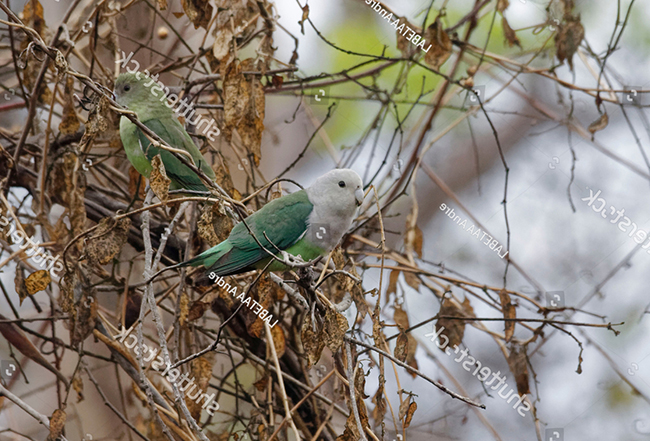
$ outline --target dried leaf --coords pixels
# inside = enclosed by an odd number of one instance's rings
[[[68,76],[67,78],[63,96],[64,102],[61,121],[59,125],[59,130],[63,135],[75,133],[80,129],[80,123],[75,110],[73,98],[74,88],[74,79],[72,76]]]
[[[286,341],[282,327],[278,326],[271,327],[271,333],[273,338],[273,342],[275,347],[278,358],[280,358],[284,355],[286,348]]]
[[[302,35],[305,35],[304,28],[304,22],[308,19],[309,15],[309,8],[308,4],[304,4],[306,5],[302,8],[302,17],[300,21],[297,23],[299,23],[301,27],[301,31]]]
[[[76,348],[91,334],[96,324],[97,310],[97,302],[93,296],[93,290],[84,290],[83,295],[76,307],[75,314],[73,320],[73,326],[71,330],[71,345]]]
[[[396,342],[396,346],[394,352],[394,357],[401,361],[404,363],[408,355],[408,337],[404,332],[400,332]]]
[[[448,347],[452,348],[461,344],[464,334],[466,321],[446,318],[442,318],[437,321],[436,327],[437,329],[444,328],[440,335],[446,335],[449,340]],[[439,316],[460,317],[464,317],[462,310],[455,305],[452,300],[446,299],[444,298],[439,312]],[[439,348],[444,352],[445,348]]]
[[[501,13],[502,13],[506,10],[509,5],[509,0],[498,0],[497,5],[497,11]]]
[[[502,26],[504,33],[505,39],[509,47],[513,47],[515,44],[521,48],[521,44],[514,30],[510,26],[504,15],[502,18]]]
[[[129,194],[133,196],[137,196],[140,200],[144,200],[145,196],[146,182],[145,178],[132,166],[129,169],[129,181],[128,190]]]
[[[155,195],[159,198],[161,202],[165,203],[168,199],[169,186],[172,181],[167,177],[164,165],[162,162],[160,155],[156,155],[151,162],[152,170],[149,178],[150,186]]]
[[[409,395],[406,399],[401,402],[399,409],[398,418],[401,420],[403,420],[408,410],[411,400],[411,396]]]
[[[304,351],[308,358],[307,369],[310,369],[320,358],[325,345],[325,340],[317,333],[313,331],[312,326],[311,319],[309,314],[305,314],[305,319],[304,317],[301,333],[301,338]]]
[[[511,299],[509,295],[506,291],[503,290],[499,292],[501,305],[503,310],[504,318],[506,319],[510,319],[505,321],[505,338],[506,342],[510,341],[514,333],[516,322],[512,319],[516,319],[516,310],[515,305],[511,304]]]
[[[84,389],[83,385],[83,381],[78,372],[73,379],[71,384],[74,390],[76,391],[77,395],[77,403],[78,403],[84,400],[83,389]]]
[[[206,302],[196,301],[191,304],[187,318],[187,322],[192,322],[202,317],[206,311],[210,308],[211,302]]]
[[[389,279],[389,283],[387,289],[387,302],[390,295],[391,294],[396,293],[397,289],[397,285],[399,277],[400,271],[398,270],[392,270],[390,273]]]
[[[406,271],[404,273],[404,277],[407,284],[411,287],[416,290],[419,290],[421,283],[418,277],[414,272]]]
[[[157,3],[160,10],[166,10],[168,6],[167,1],[168,0],[157,0]]]
[[[17,268],[15,272],[14,282],[16,291],[19,297],[20,306],[26,297],[30,296],[25,285],[24,277],[22,269]]]
[[[179,316],[179,323],[182,327],[186,326],[188,321],[189,309],[189,295],[183,290],[181,294],[179,305],[180,309]]]
[[[120,252],[126,241],[131,223],[130,219],[125,217],[119,220],[109,217],[101,219],[93,235],[86,239],[85,244],[86,256],[91,263],[103,265],[108,263]]]
[[[572,71],[573,69],[573,56],[578,49],[580,44],[584,37],[584,28],[580,21],[580,17],[578,16],[574,17],[567,14],[565,17],[565,22],[559,28],[559,30],[555,36],[556,50],[556,54],[561,64],[566,59]]]
[[[207,30],[207,27],[212,17],[213,8],[209,1],[210,0],[181,0],[181,3],[186,15],[194,25],[195,29],[202,27]]]
[[[220,63],[227,59],[231,52],[231,44],[234,36],[230,27],[231,26],[225,26],[220,29],[216,34],[212,49],[212,53],[216,61]]]
[[[598,119],[590,124],[588,128],[588,131],[593,134],[596,132],[600,131],[607,127],[608,123],[608,115],[607,113],[603,113]]]
[[[230,64],[226,70],[223,86],[224,92],[224,114],[225,124],[223,132],[229,142],[232,138],[233,130],[238,133],[244,146],[253,159],[254,163],[258,167],[261,157],[261,141],[264,128],[265,100],[264,90],[259,77],[255,75],[244,75],[242,71],[254,70],[254,59],[247,59],[241,62],[237,61]]]
[[[530,394],[529,383],[529,377],[526,353],[526,348],[518,345],[512,347],[507,361],[511,372],[514,374],[519,395]]]
[[[323,335],[325,343],[332,352],[336,353],[343,343],[344,337],[349,327],[347,319],[340,313],[332,309],[327,309],[325,317],[324,330]]]
[[[197,223],[197,231],[199,236],[211,247],[215,246],[227,238],[234,226],[234,222],[226,213],[221,202],[213,204],[206,205]]]
[[[452,53],[452,44],[450,38],[444,30],[443,26],[438,17],[427,29],[424,36],[426,41],[427,41],[432,45],[429,51],[425,53],[425,62],[430,65],[434,69],[438,69],[445,63]]]
[[[191,361],[191,378],[194,378],[196,385],[201,392],[206,392],[209,386],[209,382],[212,376],[212,370],[214,362],[214,354],[207,354]],[[189,392],[185,396],[186,403],[191,414],[195,419],[199,419],[201,414],[203,404],[202,400],[193,400],[188,396]],[[198,393],[191,388],[193,395]]]
[[[403,57],[408,58],[417,51],[417,46],[407,40],[407,35],[411,35],[403,30],[396,30],[397,42],[397,48],[401,53]],[[414,30],[417,27],[408,22],[408,20],[404,17],[395,16],[397,20],[399,18],[400,28],[402,24]],[[404,34],[403,36],[402,31]]]
[[[384,388],[383,383],[380,383],[376,393],[373,397],[372,401],[375,406],[372,412],[372,416],[374,421],[378,422],[383,421],[385,415],[387,410],[386,400],[384,397]]]
[[[46,441],[57,441],[61,435],[66,421],[66,412],[60,409],[56,409],[53,413],[50,419],[50,431]]]
[[[269,377],[268,375],[264,375],[264,376],[254,383],[254,385],[258,391],[263,392],[265,391],[269,382]]]
[[[415,401],[412,401],[408,407],[405,418],[403,424],[403,428],[406,429],[410,424],[414,413],[417,409],[417,405]]]
[[[413,368],[418,369],[418,365],[415,356],[417,349],[417,339],[409,333],[406,337],[408,345],[405,351],[406,357],[404,361]],[[408,315],[401,305],[395,305],[395,312],[393,317],[395,322],[398,326],[400,332],[404,331],[410,327]],[[417,375],[409,371],[409,374],[415,378]]]
[[[45,270],[40,270],[31,274],[24,280],[24,284],[28,294],[31,295],[35,294],[37,292],[45,290],[52,280],[49,271]],[[22,304],[22,298],[21,301]]]

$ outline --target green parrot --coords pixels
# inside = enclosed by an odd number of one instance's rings
[[[207,277],[213,280],[218,276],[232,275],[266,267],[272,257],[258,245],[258,241],[268,250],[279,255],[281,250],[295,256],[300,255],[304,261],[308,261],[327,254],[335,247],[350,227],[364,196],[361,177],[351,169],[335,169],[319,177],[310,187],[271,201],[255,213],[245,219],[246,225],[242,221],[235,226],[227,239],[192,259],[182,263],[177,266],[204,266],[207,270]],[[286,265],[276,260],[269,266],[268,271],[286,270]],[[251,233],[255,235],[257,242]],[[205,282],[205,276],[201,278]]]
[[[151,78],[139,72],[120,74],[115,83],[114,91],[117,103],[136,113],[139,120],[172,147],[189,152],[196,166],[204,172],[210,179],[214,180],[216,176],[210,166],[167,104],[166,95],[159,96],[163,88]],[[120,121],[120,135],[127,157],[135,169],[148,179],[152,170],[151,161],[156,155],[160,155],[167,175],[171,181],[170,190],[184,189],[199,191],[204,191],[208,190],[198,175],[194,172],[169,151],[154,146],[139,128],[123,115]]]

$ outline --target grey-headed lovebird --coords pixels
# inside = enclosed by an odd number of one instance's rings
[[[119,74],[114,91],[117,103],[136,113],[139,120],[173,148],[186,151],[190,154],[196,167],[203,171],[208,178],[215,180],[215,174],[171,109],[159,83],[141,72]],[[201,191],[208,190],[199,176],[169,151],[154,146],[139,128],[123,115],[120,122],[120,135],[127,157],[135,169],[148,179],[152,170],[151,161],[159,153],[167,175],[171,181],[170,190],[183,189]]]
[[[272,258],[269,253],[259,246],[258,241],[267,250],[277,255],[281,250],[295,256],[300,255],[305,262],[330,253],[350,227],[364,196],[361,177],[354,171],[349,169],[335,169],[319,177],[310,187],[273,200],[256,212],[245,219],[246,225],[242,221],[235,225],[227,239],[192,259],[182,263],[177,266],[204,266],[207,270],[206,277],[225,276],[265,268]],[[286,269],[286,265],[276,260],[269,265],[268,271],[278,271]]]

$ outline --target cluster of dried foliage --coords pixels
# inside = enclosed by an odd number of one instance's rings
[[[413,182],[421,170],[452,199],[456,196],[422,160],[435,141],[430,129],[457,90],[471,91],[476,73],[494,69],[539,76],[603,102],[612,100],[611,95],[576,86],[555,76],[552,55],[571,66],[585,33],[571,0],[550,1],[548,21],[539,25],[548,38],[508,59],[469,42],[480,23],[486,22],[505,36],[505,47],[523,46],[504,16],[509,0],[478,0],[453,24],[430,4],[420,26],[408,23],[433,46],[425,53],[397,34],[398,56],[358,54],[353,48],[336,46],[314,26],[305,4],[300,25],[313,29],[334,50],[364,58],[355,68],[306,78],[297,75],[299,35],[291,35],[277,20],[278,12],[269,0],[182,0],[182,13],[169,6],[167,0],[95,1],[71,0],[60,23],[50,23],[39,0],[28,0],[21,13],[0,2],[7,19],[0,20],[7,45],[0,47],[0,75],[6,91],[18,91],[0,106],[0,165],[2,210],[25,238],[40,234],[42,245],[65,264],[61,280],[51,281],[48,270],[38,270],[24,250],[9,246],[15,241],[4,229],[2,268],[15,267],[15,285],[20,304],[1,286],[12,311],[0,316],[0,332],[9,343],[12,356],[23,365],[30,359],[55,374],[57,410],[47,417],[9,391],[25,377],[15,377],[1,388],[1,406],[17,405],[50,429],[49,439],[64,438],[68,402],[84,400],[90,382],[122,425],[116,432],[133,439],[159,440],[277,439],[385,439],[387,430],[405,434],[417,408],[414,394],[400,388],[394,398],[386,393],[386,370],[392,366],[398,379],[403,372],[427,381],[421,386],[466,401],[497,440],[501,436],[481,414],[480,397],[468,397],[452,374],[453,391],[418,370],[416,330],[436,322],[453,344],[461,345],[466,325],[478,329],[501,350],[515,376],[519,394],[530,394],[529,345],[541,342],[548,327],[569,333],[555,317],[562,309],[547,309],[537,297],[508,289],[504,287],[488,286],[422,262],[423,235],[418,225],[418,203]],[[244,274],[231,280],[281,320],[273,329],[219,288],[194,286],[184,270],[142,286],[145,275],[196,254],[226,238],[235,221],[293,187],[284,180],[266,179],[258,168],[265,158],[262,146],[266,98],[270,93],[303,96],[309,91],[340,83],[357,84],[362,95],[379,107],[357,143],[345,151],[339,165],[349,164],[382,133],[394,131],[382,165],[365,173],[373,187],[353,229],[340,248],[313,268],[299,268],[281,275]],[[167,194],[162,176],[154,174],[157,199],[146,193],[145,183],[126,160],[119,137],[119,115],[110,93],[123,54],[132,51],[147,70],[180,85],[180,91],[223,130],[216,144],[199,135],[194,138],[218,174],[212,197]],[[164,359],[192,377],[202,392],[215,391],[222,410],[207,418],[199,406],[149,368],[142,356],[131,352],[114,337],[126,329],[162,352]],[[440,78],[435,90],[421,92],[406,115],[396,113],[395,100],[416,66]],[[440,302],[439,314],[424,322],[411,323],[401,301],[402,282]],[[474,301],[491,306],[504,325],[503,333],[490,332],[472,310]],[[292,57],[286,61],[274,57],[274,34],[287,33],[296,41]],[[561,121],[585,139],[607,124],[606,115],[587,129],[548,111],[544,117]],[[381,90],[374,79],[396,64],[400,68],[392,90]],[[484,106],[490,99],[463,111],[450,129],[473,114],[491,120]],[[505,170],[504,217],[507,226],[507,166],[496,130],[493,137]],[[403,123],[417,113],[422,117],[405,141]],[[340,311],[352,300],[358,313],[350,325]],[[247,178],[235,186],[229,167],[242,168]],[[396,180],[390,153],[406,159]],[[387,240],[383,224],[387,214],[398,233]],[[390,212],[394,202],[407,200],[408,214]],[[539,315],[536,320],[516,317],[521,306]],[[174,26],[168,18],[171,11],[177,20],[190,20],[194,27]],[[294,161],[279,177],[301,163],[309,142]],[[377,390],[367,391],[366,376],[377,378]],[[367,271],[380,275],[378,285],[364,280]],[[333,110],[310,130],[317,136]],[[31,307],[37,314],[26,319],[20,308]],[[112,365],[114,375],[92,375]],[[41,352],[45,341],[54,348],[47,356]],[[317,385],[310,369],[319,362]],[[523,272],[509,256],[506,265]],[[426,104],[424,112],[411,112],[418,104]],[[4,433],[21,433],[15,426]],[[544,30],[555,23],[556,33]]]

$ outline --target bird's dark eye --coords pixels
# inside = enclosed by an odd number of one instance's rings
[[[344,188],[346,185],[347,184],[343,181],[339,181],[338,185],[339,185],[340,188]]]
[[[124,86],[123,90],[125,91],[129,91],[131,89],[130,84],[129,86],[128,84]]]

